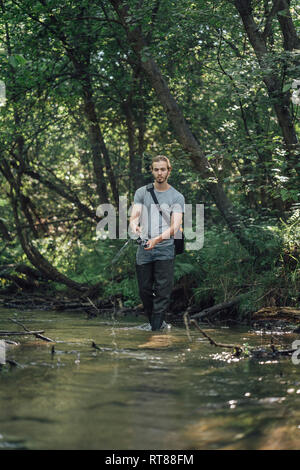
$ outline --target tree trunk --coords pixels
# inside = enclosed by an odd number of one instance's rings
[[[88,69],[82,62],[78,62],[74,55],[73,51],[68,52],[69,57],[72,62],[82,86],[84,103],[84,111],[88,122],[89,134],[93,158],[93,163],[97,188],[101,203],[107,203],[109,200],[106,186],[102,161],[104,161],[111,188],[114,202],[117,207],[119,203],[119,194],[108,151],[103,137],[99,123],[93,96],[93,92]]]
[[[88,286],[76,282],[70,279],[66,276],[61,273],[53,266],[49,262],[36,248],[32,245],[27,236],[26,231],[22,231],[18,213],[17,200],[15,196],[12,196],[12,203],[15,221],[16,225],[16,229],[20,242],[24,252],[33,266],[34,266],[43,274],[49,279],[56,282],[61,283],[71,288],[81,291],[86,291]]]
[[[280,0],[279,4],[278,19],[283,36],[284,41],[283,44],[285,50],[290,51],[294,49],[300,49],[300,38],[299,38],[290,13],[290,0]],[[284,11],[284,14],[280,14],[281,11]]]
[[[140,185],[139,159],[137,154],[136,135],[135,125],[134,120],[134,116],[132,110],[132,102],[130,98],[125,102],[124,102],[122,107],[126,118],[127,134],[128,138],[129,158],[129,178],[131,194],[135,193],[134,192]]]
[[[29,260],[46,278],[63,284],[71,288],[81,291],[86,291],[88,286],[84,284],[80,284],[70,279],[66,276],[60,273],[31,243],[28,239],[26,232],[22,230],[18,212],[18,199],[20,200],[25,197],[21,192],[21,175],[18,173],[18,182],[14,177],[6,161],[3,159],[0,170],[7,180],[11,187],[11,201],[15,222],[17,234],[24,252]],[[27,219],[27,212],[24,212],[24,203],[20,205]]]
[[[107,149],[104,140],[98,121],[94,103],[90,89],[87,95],[85,92],[84,101],[85,99],[84,107],[86,116],[89,122],[89,132],[92,151],[94,168],[97,186],[102,196],[101,203],[107,203],[109,200],[105,183],[104,174],[102,164],[100,166],[100,158],[103,157],[111,188],[114,202],[118,208],[119,198],[118,190]]]
[[[0,219],[0,232],[4,240],[5,239],[7,241],[12,241],[13,239],[3,220]]]
[[[289,109],[290,101],[289,92],[283,93],[280,78],[277,74],[275,68],[272,69],[269,63],[270,55],[268,51],[264,34],[260,33],[257,25],[253,17],[252,12],[251,0],[235,0],[235,5],[239,13],[249,40],[253,48],[263,73],[263,80],[266,86],[270,98],[274,103],[274,108],[280,128],[281,128],[283,136],[289,156],[288,159],[288,166],[291,171],[295,168],[299,176],[300,170],[297,166],[299,151],[299,144],[293,120]]]
[[[143,98],[142,87],[143,79],[142,75],[139,79],[139,88],[137,101],[138,115],[137,122],[138,120],[138,147],[137,170],[137,174],[136,179],[137,187],[141,186],[143,182],[142,168],[143,156],[145,148],[145,134],[146,130],[145,107],[145,102]]]
[[[98,217],[96,215],[96,211],[90,208],[84,204],[80,201],[77,195],[68,188],[63,186],[63,182],[54,182],[49,180],[41,174],[27,168],[23,173],[38,181],[42,184],[47,187],[51,190],[56,192],[59,195],[76,206],[80,212],[82,212],[93,220],[98,220]]]
[[[68,57],[72,63],[82,87],[84,104],[84,112],[88,122],[89,138],[92,152],[94,173],[97,190],[98,195],[101,203],[107,203],[109,199],[104,174],[104,169],[103,160],[104,160],[115,204],[118,206],[119,202],[118,190],[111,165],[109,156],[102,134],[99,124],[93,94],[92,86],[89,73],[89,56],[90,52],[88,49],[84,59],[80,58],[80,51],[76,55],[76,45],[71,48],[64,31],[55,14],[49,12],[48,6],[46,0],[39,0],[41,4],[45,7],[45,12],[48,17],[51,28],[48,27],[48,31],[62,43],[66,51]],[[35,16],[30,15],[32,19],[37,20]],[[89,38],[87,37],[87,45]]]
[[[258,252],[252,241],[246,236],[241,218],[234,210],[221,184],[217,183],[214,172],[207,159],[199,143],[188,125],[178,104],[172,94],[156,63],[151,56],[143,57],[143,61],[141,60],[142,52],[147,45],[140,28],[132,25],[127,8],[121,0],[109,0],[117,13],[126,31],[129,42],[134,51],[141,61],[141,65],[157,95],[176,134],[178,140],[184,149],[188,154],[196,170],[200,172],[202,179],[206,181],[206,188],[207,188],[230,229],[240,242],[247,250],[251,249],[255,252]]]

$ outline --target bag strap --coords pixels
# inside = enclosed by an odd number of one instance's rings
[[[169,226],[170,222],[170,221],[168,217],[162,210],[160,207],[160,206],[154,191],[154,187],[153,183],[150,183],[146,188],[150,193],[155,204],[160,213],[167,223]]]

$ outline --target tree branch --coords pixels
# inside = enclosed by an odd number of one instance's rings
[[[263,39],[266,40],[268,37],[270,33],[273,19],[274,19],[277,13],[280,9],[280,4],[281,0],[273,0],[273,5],[271,10],[268,16],[266,21],[264,30],[262,34]]]

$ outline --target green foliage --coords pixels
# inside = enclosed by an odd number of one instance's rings
[[[283,239],[285,248],[291,251],[296,250],[300,248],[300,209],[296,209],[292,215],[288,218],[287,222],[281,221],[281,226],[279,230]]]
[[[112,264],[114,258],[122,247],[125,242],[123,241],[106,239],[97,241],[93,240],[77,241],[75,247],[69,248],[71,256],[65,257],[65,250],[60,244],[61,254],[56,257],[59,269],[67,262],[68,266],[65,265],[67,275],[75,281],[85,283],[92,285],[101,282],[101,287],[98,294],[103,298],[117,297],[121,299],[125,306],[132,306],[137,305],[140,301],[138,295],[137,284],[135,274],[135,264],[134,262],[136,247],[132,241],[129,246],[121,255],[116,262]]]
[[[28,234],[34,245],[55,267],[73,280],[91,285],[101,282],[101,296],[120,296],[126,306],[139,303],[134,267],[134,249],[131,245],[112,270],[111,262],[123,241],[95,241],[95,225],[82,209],[79,202],[95,213],[100,197],[96,181],[99,170],[93,152],[99,145],[102,150],[99,160],[104,164],[103,182],[112,201],[112,191],[103,151],[104,141],[120,194],[132,197],[135,172],[132,168],[132,152],[142,167],[140,182],[150,182],[149,162],[154,154],[163,153],[170,157],[173,167],[170,183],[185,195],[186,203],[205,203],[205,243],[202,250],[178,256],[175,266],[175,282],[190,286],[195,300],[205,306],[231,299],[241,293],[245,294],[239,308],[243,315],[274,299],[279,304],[297,305],[299,278],[299,211],[293,211],[299,199],[299,184],[294,167],[290,169],[290,156],[284,143],[274,108],[283,93],[297,134],[299,130],[299,105],[291,103],[290,96],[294,80],[299,78],[299,50],[285,51],[278,17],[273,19],[267,43],[268,53],[263,70],[251,45],[246,38],[243,24],[233,2],[200,0],[196,2],[170,0],[159,2],[130,0],[128,22],[132,32],[139,25],[150,43],[142,51],[142,64],[152,56],[161,70],[191,129],[198,140],[213,170],[213,178],[219,180],[246,225],[244,233],[262,255],[256,256],[245,250],[227,229],[214,201],[205,189],[207,183],[176,140],[162,106],[136,61],[136,57],[109,1],[99,2],[82,0],[78,2],[30,2],[22,0],[2,3],[0,25],[0,79],[6,83],[7,104],[0,108],[0,196],[1,218],[15,239],[8,243],[0,239],[0,263],[29,262],[16,236],[12,194],[17,197],[20,222],[28,231],[29,213],[34,223],[46,222],[48,229]],[[96,143],[91,137],[91,124],[85,112],[92,102],[94,106],[93,124],[98,123],[104,139]],[[280,90],[270,98],[264,80],[265,71],[279,76]],[[254,16],[262,32],[265,24],[267,2],[256,2],[253,6]],[[291,0],[292,21],[297,27],[296,0]],[[21,207],[19,191],[29,200],[27,212]]]
[[[244,294],[238,308],[241,316],[246,316],[250,313],[270,304],[270,299],[279,306],[286,305],[298,305],[300,274],[299,245],[300,241],[299,232],[299,215],[297,210],[287,223],[282,223],[281,229],[275,226],[254,226],[249,228],[253,237],[255,236],[262,252],[261,256],[256,258],[247,253],[228,230],[215,228],[206,229],[204,247],[198,252],[189,254],[189,262],[178,263],[178,272],[182,266],[182,273],[185,269],[191,283],[196,277],[198,285],[193,291],[195,302],[204,307],[228,301],[239,295]],[[190,264],[190,269],[186,268]]]
[[[104,292],[107,297],[113,296],[114,297],[118,297],[122,299],[122,302],[125,307],[133,307],[137,306],[141,302],[139,297],[137,283],[135,277],[131,278],[124,277],[120,281],[116,282],[112,281],[107,287]],[[125,276],[125,273],[122,274]]]
[[[190,281],[199,279],[201,275],[201,269],[199,269],[199,265],[193,262],[193,254],[189,254],[185,253],[175,258],[174,279],[175,283],[180,281],[184,277],[188,278]]]

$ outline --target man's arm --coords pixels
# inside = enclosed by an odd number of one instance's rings
[[[182,212],[176,212],[172,214],[171,220],[171,224],[169,228],[165,230],[162,234],[148,241],[147,247],[143,248],[146,250],[150,250],[154,248],[156,244],[157,244],[166,239],[168,239],[176,233],[179,229],[182,223],[182,216],[183,216]]]

